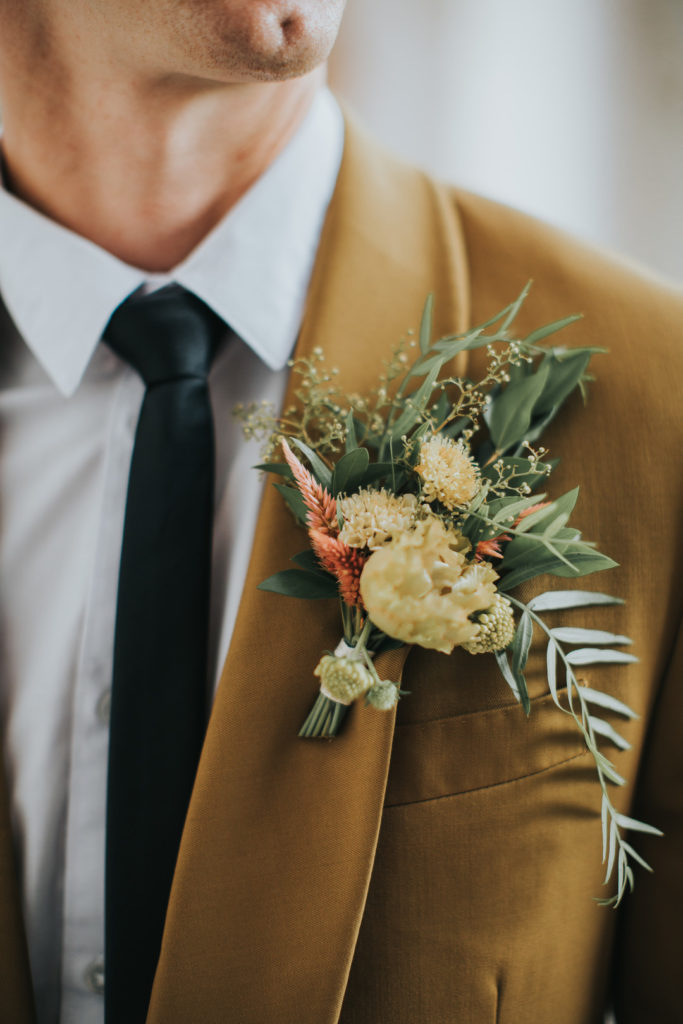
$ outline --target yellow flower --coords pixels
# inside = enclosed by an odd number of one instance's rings
[[[494,602],[496,573],[487,562],[469,563],[464,556],[470,545],[457,530],[445,527],[435,516],[418,522],[413,530],[402,534],[374,552],[366,563],[361,576],[360,589],[363,602],[373,623],[391,637],[449,654],[454,646],[474,640],[480,629],[468,616],[490,607]]]
[[[379,548],[390,539],[409,529],[414,521],[418,507],[417,497],[411,494],[396,496],[383,488],[379,490],[369,489],[362,489],[358,493],[342,498],[338,502],[344,522],[340,535],[341,540],[349,546],[359,548],[366,546],[372,550]]]
[[[418,464],[415,467],[423,482],[423,497],[429,502],[438,500],[447,508],[451,510],[468,504],[476,494],[480,485],[479,469],[471,457],[467,446],[461,441],[454,441],[446,437],[436,435],[421,444]]]
[[[321,681],[320,690],[323,695],[339,703],[349,705],[358,697],[370,689],[374,681],[370,671],[361,661],[347,657],[339,657],[335,655],[324,655],[313,672]]]
[[[475,618],[478,626],[478,634],[474,640],[463,645],[468,652],[474,654],[503,650],[508,647],[514,638],[515,626],[512,605],[503,595],[497,593],[493,605]]]

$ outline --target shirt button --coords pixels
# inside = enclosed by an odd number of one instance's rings
[[[96,707],[96,715],[97,719],[101,724],[105,725],[109,724],[111,707],[111,689],[106,689],[99,697]]]
[[[105,989],[105,969],[103,956],[99,956],[92,961],[86,968],[83,975],[85,983],[88,989],[94,993],[99,994],[103,994]]]

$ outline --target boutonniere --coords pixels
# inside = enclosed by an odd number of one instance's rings
[[[297,568],[285,569],[259,584],[261,589],[296,598],[337,598],[341,608],[340,643],[310,668],[320,680],[320,692],[298,735],[304,738],[332,738],[340,731],[349,708],[355,701],[389,711],[402,695],[397,681],[379,678],[374,659],[379,652],[412,643],[448,654],[458,645],[474,656],[490,655],[527,716],[531,707],[524,673],[534,633],[546,643],[548,688],[559,711],[573,720],[592,756],[602,796],[603,858],[607,885],[616,871],[616,892],[599,903],[616,906],[633,883],[633,861],[649,867],[623,836],[629,829],[661,835],[654,827],[621,815],[611,803],[609,786],[626,782],[599,746],[601,737],[624,749],[629,744],[601,715],[602,708],[631,719],[633,710],[607,693],[578,683],[578,666],[633,663],[629,637],[591,628],[548,626],[545,612],[624,603],[620,598],[579,588],[542,591],[525,604],[514,592],[519,585],[546,573],[572,580],[616,565],[570,523],[579,488],[553,498],[544,489],[555,464],[539,440],[569,395],[578,387],[585,397],[590,359],[604,349],[557,346],[548,341],[579,317],[570,316],[539,328],[523,338],[514,336],[514,320],[528,292],[528,288],[492,320],[464,333],[432,341],[432,298],[426,302],[418,337],[401,340],[371,395],[342,394],[320,348],[290,364],[299,378],[295,405],[278,418],[258,406],[237,409],[248,435],[266,439],[265,460],[258,468],[280,477],[275,486],[307,533],[310,545],[293,559]],[[488,361],[483,379],[475,381],[450,373],[458,353],[485,348]]]

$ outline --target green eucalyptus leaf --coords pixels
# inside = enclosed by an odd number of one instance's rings
[[[253,469],[269,473],[280,476],[288,480],[293,480],[294,478],[290,467],[285,463],[261,463],[252,467]]]
[[[366,448],[355,448],[342,456],[336,464],[332,476],[330,487],[333,495],[352,492],[356,487],[368,468],[369,462],[369,454]]]
[[[553,637],[560,642],[568,644],[590,644],[629,645],[633,642],[626,636],[611,633],[606,631],[569,627],[558,627],[551,630]]]
[[[477,333],[495,325],[505,318],[510,317],[504,324],[502,330],[505,331],[517,314],[523,303],[528,295],[532,282],[528,281],[518,297],[501,311],[477,327],[472,333]]]
[[[452,403],[445,391],[440,391],[436,400],[430,405],[429,410],[433,421],[440,424],[445,420],[447,416],[452,410]],[[430,424],[424,424],[430,429],[432,429]]]
[[[384,478],[391,478],[394,467],[391,462],[379,462],[369,464],[358,483],[358,487],[366,487]],[[395,474],[398,482],[399,475],[403,480],[402,472]]]
[[[524,672],[526,665],[533,634],[533,623],[530,614],[525,610],[520,618],[510,650],[511,656],[511,671],[518,685],[520,695],[526,714],[530,714],[530,702]]]
[[[613,817],[609,826],[609,839],[607,865],[604,884],[607,884],[611,876],[615,861],[615,856],[618,836],[617,827]]]
[[[533,634],[533,622],[529,613],[525,610],[520,618],[511,647],[512,661],[513,672],[523,671],[526,665]]]
[[[557,653],[558,649],[554,640],[550,639],[547,647],[546,658],[546,666],[549,688],[555,702],[559,704],[557,689]]]
[[[346,434],[345,443],[345,449],[347,453],[358,447],[358,443],[354,415],[352,410],[348,411],[345,421],[345,430]]]
[[[520,567],[530,569],[538,563],[539,569],[550,553],[542,535],[532,534],[521,536],[517,535],[507,545],[505,553],[504,571],[509,572]]]
[[[580,531],[573,527],[564,527],[557,532],[554,537],[555,544],[557,545],[561,542],[574,542],[579,543],[588,548],[595,548],[595,545],[589,542],[582,541]],[[541,535],[541,540],[543,539],[543,535]]]
[[[556,536],[558,536],[565,526],[570,515],[567,512],[558,514],[545,528],[542,535],[544,540],[549,540]]]
[[[432,346],[432,350],[440,353],[444,363],[449,362],[463,351],[472,351],[486,346],[496,341],[503,340],[502,336],[488,335],[484,333],[485,327],[490,325],[486,324],[481,327],[464,335],[455,335],[442,338]]]
[[[541,438],[559,410],[559,406],[553,406],[549,411],[539,416],[532,413],[531,421],[528,429],[526,432],[524,440],[531,444],[537,441]],[[515,452],[515,454],[521,454],[521,452]]]
[[[329,579],[334,579],[334,577],[324,569],[312,549],[308,548],[303,551],[291,557],[291,561],[306,571],[320,574]]]
[[[611,724],[602,719],[591,715],[588,719],[593,732],[609,740],[621,750],[627,750],[631,748],[631,744],[618,733]]]
[[[528,652],[531,645],[531,639],[533,635],[533,623],[528,611],[523,611],[517,626],[510,650],[512,655],[512,671],[516,674],[524,671],[528,657]]]
[[[582,318],[582,314],[574,314],[540,327],[527,336],[524,340],[527,345],[537,345],[549,336],[562,330]]]
[[[298,489],[284,484],[275,483],[274,486],[281,495],[299,523],[306,526],[307,510],[302,495]]]
[[[528,603],[528,608],[534,612],[543,611],[558,610],[601,605],[621,605],[625,604],[624,599],[598,592],[575,590],[556,590],[542,593],[532,598]]]
[[[508,384],[498,397],[492,401],[487,410],[486,417],[494,446],[499,451],[504,452],[524,439],[530,425],[534,406],[543,390],[549,370],[547,365],[541,364],[537,371],[530,376],[518,379]]]
[[[655,827],[617,812],[615,812],[615,820],[619,827],[631,831],[636,831],[647,834],[662,836],[664,833]]]
[[[536,560],[532,565],[521,566],[505,574],[498,585],[498,589],[506,592],[526,581],[540,575],[548,574],[563,577],[577,577],[608,569],[618,565],[612,559],[598,552],[590,549],[586,551],[577,551],[565,550],[565,554],[572,563],[573,569],[569,568],[559,559],[555,555],[547,554],[544,558]]]
[[[586,647],[588,648],[579,648],[569,652],[566,656],[568,662],[574,666],[580,666],[600,663],[613,664],[625,664],[634,663],[638,661],[637,657],[626,652],[604,648]]]
[[[258,585],[258,589],[286,596],[307,599],[324,599],[337,598],[339,594],[336,582],[329,574],[325,576],[316,572],[311,572],[301,569],[286,569],[271,576]]]
[[[502,318],[501,333],[506,332],[515,319],[521,307],[528,296],[532,282],[528,281],[515,301],[508,306],[502,315],[496,318],[497,321]]]
[[[522,693],[517,678],[513,674],[505,651],[494,651],[494,656],[503,677],[518,701],[522,702]],[[526,689],[526,684],[523,688]]]
[[[632,709],[622,702],[610,695],[585,686],[581,686],[580,692],[586,702],[600,706],[631,719],[637,719],[639,716]]]
[[[547,507],[542,509],[538,509],[524,518],[515,528],[518,534],[521,533],[543,532],[545,531],[538,531],[534,529],[539,523],[548,521],[548,515],[553,516],[556,510],[556,506],[554,502]],[[561,526],[565,525],[562,522]]]
[[[417,361],[412,367],[407,375],[407,379],[423,376],[436,368],[440,371],[447,359],[442,353],[437,355],[428,355],[424,358]]]
[[[654,870],[652,868],[644,858],[628,843],[622,839],[621,843],[622,849],[626,850],[626,853],[650,873]]]
[[[432,327],[434,300],[434,295],[430,294],[427,298],[422,314],[419,335],[419,344],[420,352],[425,356],[430,347],[432,332]]]
[[[390,438],[398,439],[407,434],[423,413],[430,397],[442,366],[438,365],[433,367],[417,390],[405,399],[405,406],[403,411],[391,425],[387,433]]]
[[[433,428],[431,422],[425,421],[415,428],[411,435],[411,464],[416,465],[419,460],[419,451],[420,447],[419,442],[429,436],[433,436]]]
[[[486,504],[486,515],[502,526],[511,526],[514,521],[522,512],[536,504],[544,498],[546,494],[541,494],[522,498],[512,495],[494,499]]]
[[[607,853],[608,827],[608,818],[609,802],[605,793],[603,793],[601,804],[602,841],[602,862],[604,863]]]
[[[545,386],[536,403],[533,412],[533,416],[542,416],[552,409],[557,411],[564,401],[578,385],[590,361],[592,353],[583,349],[567,350],[559,358],[556,351],[548,352],[543,360],[548,362],[549,371]]]
[[[465,429],[473,422],[469,416],[461,416],[451,422],[441,430],[442,436],[446,436],[452,439],[456,439],[462,432]]]
[[[290,438],[289,441],[305,455],[310,464],[311,469],[318,482],[325,488],[329,490],[332,476],[331,472],[322,460],[308,445],[296,438]]]
[[[601,752],[593,748],[592,751],[596,764],[604,775],[614,784],[620,786],[624,786],[626,782],[625,778],[619,774],[610,760]]]
[[[564,516],[563,520],[555,527],[553,532],[556,532],[564,526],[575,507],[579,493],[579,487],[575,487],[570,491],[553,500],[549,506],[534,513],[527,517],[531,523],[527,523],[527,519],[523,520],[517,529],[538,534],[544,534],[548,527],[556,523],[558,516]],[[539,502],[541,496],[536,498],[535,504]]]

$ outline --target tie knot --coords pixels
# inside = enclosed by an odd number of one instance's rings
[[[103,336],[108,345],[137,371],[148,386],[176,379],[207,376],[219,341],[226,328],[224,322],[199,298],[177,285],[170,285],[150,293],[134,293],[115,310],[106,327]]]

